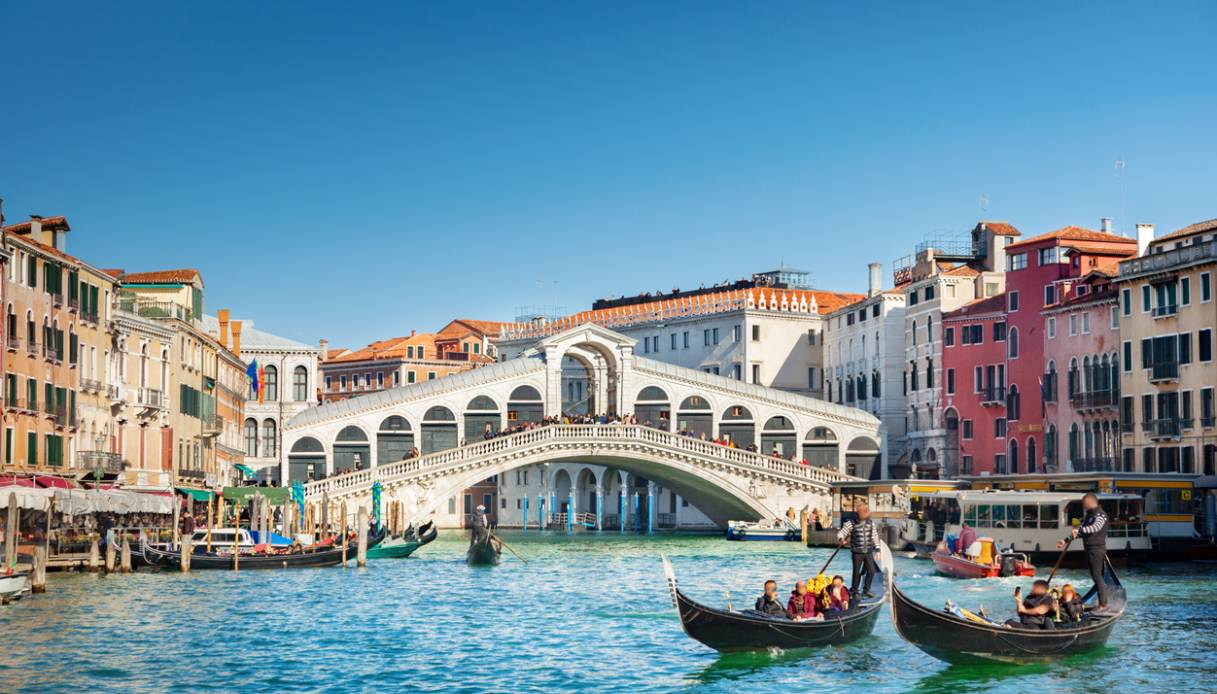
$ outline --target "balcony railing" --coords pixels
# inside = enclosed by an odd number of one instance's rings
[[[36,356],[39,352],[39,348],[40,346],[38,342],[33,340],[27,340],[26,345],[27,354],[32,356]]]
[[[1210,416],[1208,417],[1201,417],[1200,422],[1201,422],[1201,426],[1206,428],[1211,427],[1217,426],[1217,417]]]
[[[1084,410],[1091,410],[1117,407],[1119,402],[1119,392],[1114,389],[1104,389],[1070,394],[1070,403],[1075,409]]]
[[[178,474],[179,478],[186,478],[200,481],[206,479],[206,472],[201,469],[179,469]]]
[[[61,307],[63,304],[63,295],[59,293],[51,293],[52,302],[54,307]]]
[[[6,348],[10,351],[16,352],[20,349],[21,339],[18,337],[10,334],[6,339]]]
[[[79,297],[69,296],[67,301],[69,310],[72,311],[79,311],[80,302]]]
[[[217,436],[222,432],[223,422],[222,418],[214,414],[209,415],[203,415],[200,419],[202,423],[202,436]]]
[[[157,389],[147,388],[137,388],[137,404],[143,407],[151,409],[165,409],[166,405],[166,399],[163,391]]]
[[[1207,262],[1217,259],[1217,241],[1211,240],[1203,243],[1195,243],[1159,253],[1152,253],[1120,263],[1120,276],[1122,280],[1170,271]]]
[[[983,389],[980,395],[981,406],[1004,406],[1006,403],[1006,388],[1003,386],[992,386]]]
[[[118,306],[120,310],[153,319],[175,319],[190,322],[193,318],[193,313],[189,308],[172,302],[147,300],[127,295],[118,297]]]
[[[19,395],[13,398],[7,398],[4,403],[6,409],[8,410],[30,414],[38,413],[36,402],[32,406],[26,396]]]
[[[1175,381],[1179,379],[1179,362],[1161,362],[1151,364],[1150,371],[1150,382]]]
[[[77,452],[77,464],[80,469],[90,471],[100,470],[104,473],[117,473],[122,471],[123,466],[120,454],[101,451],[86,450]]]
[[[1176,315],[1178,312],[1178,304],[1168,304],[1154,307],[1152,310],[1152,316],[1155,318],[1162,318]]]
[[[1111,457],[1092,457],[1077,459],[1072,462],[1073,472],[1102,472],[1117,471],[1117,462],[1115,458]]]
[[[43,352],[45,359],[51,361],[60,361],[60,356],[58,350],[54,346],[46,345]]]
[[[1144,423],[1144,428],[1152,440],[1179,440],[1184,429],[1192,428],[1192,420],[1173,417],[1149,420]]]
[[[79,378],[79,386],[82,392],[91,392],[100,393],[107,387],[100,381],[95,379],[85,378]]]

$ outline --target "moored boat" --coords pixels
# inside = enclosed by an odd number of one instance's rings
[[[320,543],[303,547],[298,550],[269,548],[263,551],[240,551],[235,562],[237,569],[269,569],[336,566],[343,563],[344,554],[348,561],[356,558],[357,546],[352,541],[344,547],[342,543]],[[234,556],[230,548],[215,546],[212,552],[208,552],[203,548],[197,548],[190,558],[190,569],[234,569]],[[162,545],[145,544],[141,544],[141,553],[149,565],[165,568],[181,568],[181,552]],[[369,551],[379,545],[385,534],[384,529],[369,536],[367,547]]]
[[[931,557],[938,572],[948,576],[968,579],[1019,576],[1035,576],[1035,568],[1024,553],[999,551],[994,541],[990,538],[977,538],[980,550],[975,559],[951,552],[947,541],[940,542]]]
[[[428,523],[420,529],[420,534],[416,535],[412,529],[402,534],[394,536],[388,536],[376,547],[368,550],[368,558],[404,558],[408,557],[421,547],[433,541],[438,536],[438,530],[434,528],[433,523]]]
[[[802,531],[786,521],[760,521],[756,522],[736,521],[729,521],[727,530],[726,539],[736,541],[800,541]]]
[[[5,574],[0,574],[0,603],[7,603],[13,600],[19,599],[28,589],[29,583],[27,572],[22,571]]]
[[[664,570],[672,600],[685,633],[702,644],[722,652],[756,650],[771,648],[812,648],[846,643],[870,635],[886,600],[886,592],[876,600],[861,600],[846,611],[819,621],[796,621],[783,617],[769,616],[753,610],[738,611],[709,607],[690,598],[680,590],[671,562],[663,556]],[[884,545],[881,578],[888,584],[892,574],[890,553]]]
[[[1082,622],[1075,626],[1057,625],[1055,629],[1035,630],[1018,628],[988,621],[979,616],[932,609],[917,602],[905,594],[892,581],[891,588],[891,613],[897,634],[933,657],[952,663],[993,662],[1016,662],[1048,660],[1096,648],[1105,644],[1115,625],[1123,615],[1126,604],[1126,594],[1111,565],[1107,561],[1105,578],[1111,589],[1110,604],[1101,614],[1089,609]],[[1093,587],[1082,599],[1085,604],[1096,600],[1097,589]]]
[[[491,533],[487,533],[480,540],[476,538],[472,540],[467,552],[467,563],[472,566],[493,566],[499,563],[501,555],[501,547],[496,537]]]

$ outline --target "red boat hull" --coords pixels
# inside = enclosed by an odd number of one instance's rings
[[[1000,566],[980,564],[959,556],[952,555],[942,551],[937,551],[931,556],[936,568],[942,574],[958,578],[971,579],[1000,577]],[[1015,576],[1035,576],[1035,567],[1020,560],[1016,560],[1015,567]]]

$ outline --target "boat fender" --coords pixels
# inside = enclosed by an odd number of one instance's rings
[[[736,535],[741,539],[745,537],[746,535],[746,530],[742,528],[736,528]]]
[[[787,541],[792,541],[796,539],[795,531],[788,530],[785,537]]]

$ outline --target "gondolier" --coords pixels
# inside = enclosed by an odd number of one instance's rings
[[[472,520],[472,543],[480,543],[484,542],[489,530],[485,506],[479,504],[475,510]]]
[[[879,548],[881,541],[877,525],[871,520],[869,505],[862,503],[856,507],[857,521],[847,521],[842,527],[837,536],[838,542],[843,547],[849,544],[853,562],[853,568],[850,595],[857,595],[862,573],[866,576],[862,596],[866,598],[874,598],[871,588],[877,569],[874,554]]]
[[[1108,517],[1095,494],[1087,493],[1083,498],[1084,516],[1080,525],[1072,529],[1070,537],[1058,542],[1058,549],[1063,549],[1071,540],[1080,536],[1092,578],[1098,591],[1099,602],[1097,610],[1107,609],[1109,594],[1108,587],[1104,579],[1104,568],[1106,561],[1106,546]]]

